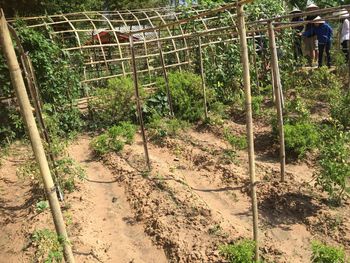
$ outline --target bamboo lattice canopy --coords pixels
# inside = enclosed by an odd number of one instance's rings
[[[198,35],[206,35],[203,39],[203,46],[233,39],[233,32],[237,31],[235,20],[235,15],[234,9],[237,3],[213,10],[206,10],[196,7],[184,10],[176,10],[172,8],[162,8],[138,10],[106,11],[92,11],[53,15],[21,18],[29,27],[48,32],[54,41],[61,44],[66,51],[80,53],[84,61],[84,82],[89,82],[106,79],[113,77],[130,75],[132,73],[130,62],[129,35],[133,36],[136,52],[137,71],[150,79],[162,72],[159,54],[158,43],[161,42],[164,56],[166,69],[172,68],[181,69],[191,63],[191,49],[198,48]]]

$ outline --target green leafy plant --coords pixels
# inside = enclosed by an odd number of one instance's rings
[[[350,102],[350,91],[346,92],[340,96],[339,96],[331,102],[331,117],[344,127],[342,128],[349,129],[350,127],[350,106],[349,108]]]
[[[317,128],[313,124],[306,122],[298,122],[294,124],[286,124],[284,127],[285,138],[285,142],[286,150],[290,153],[295,154],[299,158],[304,157],[306,153],[314,149],[318,146],[319,140],[319,134]]]
[[[204,114],[203,106],[204,102],[200,76],[194,74],[190,72],[180,71],[176,72],[170,72],[168,76],[169,80],[169,86],[172,98],[173,105],[175,116],[180,119],[190,121],[192,122],[200,120]],[[157,78],[157,86],[161,94],[166,94],[166,87],[164,78]],[[207,100],[209,104],[213,97],[212,92],[208,89],[207,96]]]
[[[133,81],[130,77],[124,77],[122,78],[117,78],[109,80],[106,88],[101,88],[97,89],[93,94],[93,98],[90,103],[89,107],[92,115],[92,121],[91,126],[99,128],[113,125],[121,121],[129,120],[135,116],[135,104],[134,95],[135,93]]]
[[[349,144],[349,134],[347,133],[337,131],[333,128],[328,128],[330,129],[325,130],[323,134],[322,141],[324,142],[321,147],[320,155],[319,160],[320,170],[317,175],[317,184],[321,186],[323,190],[327,192],[332,200],[340,203],[344,195],[349,194],[350,192],[350,156],[348,142]]]
[[[225,138],[233,148],[239,150],[243,150],[247,148],[247,141],[245,136],[237,136],[232,134],[228,128],[225,128],[224,131],[224,136]]]
[[[65,241],[57,236],[56,233],[51,231],[47,229],[43,229],[41,230],[36,230],[31,237],[33,246],[36,248],[35,255],[35,259],[39,262],[52,263],[63,262],[63,249],[62,245]]]
[[[119,152],[123,149],[125,144],[132,144],[136,131],[136,126],[128,122],[121,122],[119,125],[110,127],[105,133],[100,135],[92,140],[90,145],[97,155],[103,155],[107,153],[112,151]]]
[[[189,125],[186,121],[179,120],[174,118],[170,119],[166,118],[162,118],[158,115],[154,115],[152,119],[146,126],[148,131],[148,135],[151,141],[161,144],[163,143],[164,139],[168,136],[173,137],[177,135],[181,131],[186,129]]]
[[[231,244],[223,246],[220,249],[220,253],[231,263],[252,263],[257,262],[254,260],[255,250],[255,242],[251,240],[245,240],[247,239],[239,241],[235,244]]]
[[[56,168],[55,166],[56,173],[59,177],[59,181],[61,182],[63,189],[69,192],[73,192],[76,188],[77,184],[77,180],[84,180],[86,176],[86,173],[84,169],[75,161],[72,158],[68,157],[64,157],[56,161]]]
[[[343,249],[342,248],[332,247],[317,241],[313,241],[312,244],[312,253],[311,262],[314,263],[345,263],[345,253]]]
[[[48,207],[49,209],[49,205],[48,201],[44,200],[40,201],[36,204],[36,209],[38,213],[40,213],[47,209]]]

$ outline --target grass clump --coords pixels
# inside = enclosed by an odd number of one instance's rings
[[[247,239],[243,240],[242,240],[235,244],[231,244],[223,246],[220,249],[220,253],[231,263],[254,263],[256,262],[254,258],[255,254],[255,242],[251,240],[245,240]]]
[[[58,237],[55,232],[53,232],[47,229],[41,230],[36,230],[31,237],[32,243],[36,249],[35,256],[35,260],[39,262],[51,263],[58,262],[63,262],[63,249],[62,245],[65,241]]]
[[[129,122],[121,122],[119,125],[113,126],[104,133],[97,137],[92,140],[90,145],[97,155],[103,155],[110,152],[119,152],[123,149],[125,144],[130,144],[133,142],[136,131],[136,126]]]
[[[317,241],[313,241],[315,242],[312,242],[312,253],[311,262],[314,263],[344,263],[346,262],[345,253],[343,249],[342,248],[332,247]]]

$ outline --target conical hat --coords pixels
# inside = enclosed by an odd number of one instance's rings
[[[306,6],[306,10],[314,9],[318,9],[319,8],[316,4],[312,3]]]
[[[319,16],[316,17],[316,18],[312,20],[314,24],[321,24],[325,23],[324,19],[323,21],[322,18]]]
[[[296,13],[302,13],[302,12],[299,8],[295,6],[291,12],[290,11],[291,14]]]

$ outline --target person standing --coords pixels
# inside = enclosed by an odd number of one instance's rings
[[[333,30],[330,25],[323,20],[320,16],[317,16],[313,21],[313,27],[307,31],[306,30],[303,34],[304,37],[309,37],[316,36],[318,41],[319,54],[318,57],[318,67],[322,67],[323,63],[323,57],[324,51],[326,54],[327,66],[330,67],[331,65],[331,57],[330,53],[331,45],[333,34]]]
[[[341,14],[340,18],[342,22],[342,26],[340,38],[340,42],[342,46],[342,50],[345,55],[346,61],[347,63],[349,60],[349,46],[350,34],[350,30],[349,13],[346,11],[344,11],[343,14]]]
[[[318,44],[317,37],[314,35],[310,37],[306,37],[304,40],[304,43],[306,54],[305,54],[308,59],[309,65],[312,66],[318,55]],[[312,23],[312,21],[318,16],[314,14],[311,15],[308,15],[305,20],[310,22],[305,27],[305,32],[310,31],[315,27]],[[318,6],[313,3],[309,3],[311,4],[308,4],[305,10],[308,12],[318,10],[319,8]]]
[[[294,59],[297,63],[300,62],[301,59],[303,55],[302,46],[302,42],[300,34],[303,31],[304,27],[305,26],[301,25],[296,27],[293,29],[293,47]],[[300,16],[296,16],[291,19],[291,22],[297,23],[298,22],[302,22],[305,20]],[[292,14],[298,14],[302,13],[300,9],[296,7],[289,13]]]

